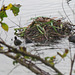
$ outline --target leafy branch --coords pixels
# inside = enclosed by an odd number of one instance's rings
[[[7,24],[2,22],[5,17],[9,17],[8,16],[6,12],[7,10],[11,10],[13,12],[14,16],[17,16],[19,12],[19,8],[22,6],[19,4],[11,4],[10,2],[10,4],[6,6],[4,4],[0,10],[0,23],[2,28],[6,31],[8,31],[9,28]]]
[[[19,62],[21,64],[25,66],[28,68],[32,71],[32,70],[35,71],[35,70],[33,70],[34,68],[32,67],[30,68],[30,66],[33,66],[33,64],[32,61],[30,61],[30,64],[28,64],[26,63],[27,60],[29,62],[27,59],[24,58],[25,56],[28,56],[32,58],[40,61],[43,63],[47,66],[51,67],[55,72],[58,73],[58,74],[63,75],[58,69],[54,67],[53,65],[51,65],[48,61],[46,61],[44,59],[40,57],[41,56],[33,55],[33,54],[27,52],[23,52],[17,49],[17,48],[15,48],[5,43],[5,42],[0,41],[0,44],[1,44],[5,46],[8,48],[8,51],[7,52],[0,52],[1,53],[5,54],[7,56]],[[24,57],[23,58],[19,57],[18,58],[15,56],[14,55],[11,55],[11,53],[15,53],[16,55],[19,54]],[[30,65],[31,63],[32,65]],[[27,65],[28,65],[28,66]],[[30,66],[29,66],[30,65]],[[38,71],[37,71],[38,72]],[[34,73],[35,73],[35,72]],[[40,74],[40,73],[39,74]]]

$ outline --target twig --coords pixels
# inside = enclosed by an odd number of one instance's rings
[[[44,48],[46,49],[41,49],[36,51],[41,51],[44,50],[42,51],[46,50],[44,51],[49,50],[60,49],[65,49],[63,48]]]
[[[0,41],[0,43],[4,45],[10,49],[13,49],[11,50],[10,51],[16,54],[17,53],[21,54],[23,56],[28,56],[36,59],[40,61],[46,65],[50,67],[54,70],[55,70],[55,72],[61,75],[63,75],[60,71],[50,64],[46,61],[40,57],[32,54],[27,53],[29,52],[24,52],[26,53],[19,51],[21,50],[18,50],[15,48],[5,43]],[[16,60],[18,60],[17,58]]]
[[[71,66],[70,75],[72,75],[72,72],[75,59],[75,53],[73,59],[71,62]]]
[[[75,14],[74,10],[70,7],[69,3],[67,3],[68,7],[69,7],[73,14],[74,22],[75,24]]]
[[[10,21],[20,28],[20,26],[16,23],[10,19],[8,18]]]
[[[65,18],[67,17],[63,17],[63,16],[60,12],[59,10],[58,12],[61,17],[60,19],[63,20],[67,19]]]
[[[71,24],[73,25],[72,21],[71,21],[66,12],[64,8],[63,1],[63,0],[62,1],[62,5],[63,11]],[[72,32],[74,33],[74,31],[71,25]],[[71,9],[71,8],[70,7],[70,9]]]
[[[69,43],[69,47],[70,53],[70,59],[72,62],[72,54],[70,45],[70,41]]]
[[[7,75],[10,75],[13,71],[14,70],[20,65],[18,65],[14,67]]]
[[[69,21],[69,22],[73,24],[70,19],[66,13],[65,8],[64,10],[63,0],[62,1],[62,7],[65,14]]]

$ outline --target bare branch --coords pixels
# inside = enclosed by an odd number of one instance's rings
[[[68,19],[70,23],[72,23],[70,19],[66,13],[65,8],[64,10],[63,0],[62,1],[62,7],[63,11]]]
[[[75,53],[73,59],[71,62],[71,66],[70,75],[72,75],[72,72],[75,59]]]
[[[12,73],[14,69],[16,69],[19,65],[15,66],[7,75],[11,75],[9,74]]]

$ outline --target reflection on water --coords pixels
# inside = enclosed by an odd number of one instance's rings
[[[8,14],[10,19],[12,19],[12,21],[18,24],[19,24],[19,20],[20,21],[20,25],[21,27],[26,26],[28,25],[30,21],[28,20],[31,18],[39,16],[45,16],[56,17],[61,18],[61,16],[58,12],[58,11],[65,16],[65,15],[62,9],[62,0],[5,0],[5,4],[13,3],[17,3],[18,5],[18,3],[22,5],[21,10],[19,14],[19,16],[15,17],[14,16],[12,13],[12,12],[9,11]],[[43,47],[38,48],[38,50],[42,49],[44,49],[38,52],[43,53],[45,53],[41,56],[45,57],[46,56],[50,56],[57,55],[56,51],[57,52],[58,51],[60,52],[64,50],[64,48],[69,48],[69,46],[73,47],[72,50],[73,55],[74,53],[74,49],[75,49],[73,44],[68,42],[67,37],[66,39],[62,39],[61,42],[61,43],[53,45],[50,46],[52,47],[59,48],[63,48],[61,49],[48,49],[51,47],[47,46],[46,46],[42,48]],[[0,54],[0,75],[7,75],[14,67],[12,64],[12,62],[13,60],[5,56]],[[70,70],[70,61],[67,56],[66,59],[62,60],[62,62],[61,63],[58,64],[60,65],[56,65],[57,68],[64,73],[66,74],[64,75],[68,75]],[[0,36],[9,44],[13,45],[12,43],[14,42],[10,40],[13,39],[14,35],[14,31],[13,28],[10,28],[8,32],[9,33],[7,33],[2,30],[0,32],[1,35]],[[24,67],[23,66],[19,66],[14,70],[13,71],[10,75],[25,75],[23,74],[28,75],[35,75],[34,73],[30,73],[32,72],[30,71]],[[68,15],[71,19],[73,22],[73,18],[72,13],[65,2],[65,0],[64,1],[64,6],[66,11]],[[9,26],[9,27],[13,26],[17,26],[15,24],[10,21],[10,20],[5,18],[4,22],[5,21]],[[75,3],[75,0],[72,0],[72,2],[70,2],[70,4],[73,8],[73,4]],[[48,68],[47,71],[50,71]],[[31,47],[32,49],[34,48],[32,47]],[[58,58],[60,58],[59,55]],[[42,68],[44,67],[43,65]],[[68,57],[69,55],[70,55],[69,53]],[[64,64],[60,64],[62,63]],[[44,69],[46,69],[45,67]]]

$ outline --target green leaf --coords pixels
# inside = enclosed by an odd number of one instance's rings
[[[53,60],[57,57],[55,56],[50,57],[51,60]]]
[[[29,59],[31,58],[28,56],[24,56],[24,58]]]
[[[17,61],[13,61],[13,65],[14,65],[18,63]]]
[[[62,58],[66,57],[69,52],[69,50],[67,49],[64,50],[66,51],[62,54],[58,52],[56,53]]]
[[[46,62],[50,57],[45,57]]]
[[[15,17],[16,16],[17,16],[19,12],[19,8],[14,5],[13,5],[10,10],[12,10],[12,11]]]
[[[7,17],[7,15],[5,11],[0,11],[0,15],[1,21],[2,21],[4,17]]]
[[[67,50],[66,48],[65,51],[63,55],[63,58],[66,57],[69,52],[68,48]]]
[[[8,31],[9,28],[7,24],[5,23],[1,23],[1,27],[6,31]]]
[[[58,73],[58,75],[62,75],[60,74]]]
[[[65,52],[63,55],[63,58],[67,56],[67,54]]]
[[[50,63],[50,65],[54,66],[54,63],[56,56],[51,56],[53,57],[45,57],[45,61],[46,61]]]

